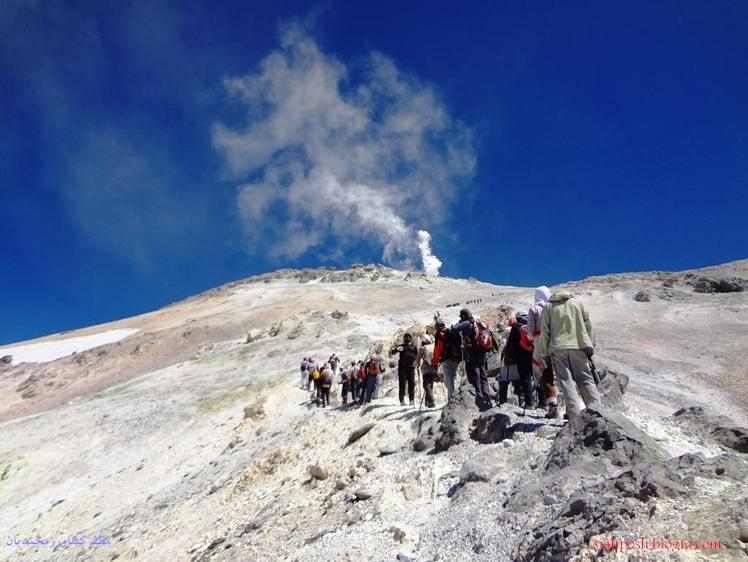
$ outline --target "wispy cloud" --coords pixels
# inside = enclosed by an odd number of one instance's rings
[[[306,31],[296,24],[281,29],[280,47],[263,59],[255,73],[226,80],[226,89],[246,107],[246,120],[243,124],[217,123],[213,131],[213,143],[224,156],[231,176],[241,184],[238,205],[251,248],[266,251],[279,258],[295,258],[311,250],[340,252],[364,241],[381,246],[383,261],[399,267],[420,268],[437,275],[442,262],[432,254],[430,229],[444,222],[458,193],[474,173],[475,157],[470,131],[450,115],[434,89],[398,69],[393,61],[380,53],[371,53],[360,66],[347,67],[343,62],[323,52]]]

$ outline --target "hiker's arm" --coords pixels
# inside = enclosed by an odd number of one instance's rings
[[[582,304],[582,309],[584,324],[591,341],[593,342],[593,347],[595,344],[594,335],[591,322],[586,308]]]
[[[528,311],[528,316],[527,331],[528,335],[531,340],[535,338],[536,334],[540,331],[541,327],[539,324],[540,320],[540,314],[535,306]]]
[[[541,328],[539,337],[537,339],[535,347],[535,356],[542,361],[544,361],[548,355],[548,351],[550,328],[550,308],[545,308],[541,314]]]

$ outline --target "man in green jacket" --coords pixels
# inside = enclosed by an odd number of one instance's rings
[[[566,404],[566,410],[570,420],[581,411],[578,393],[581,393],[586,408],[600,407],[600,395],[597,389],[589,360],[592,356],[594,347],[590,319],[582,303],[567,291],[558,291],[552,295],[548,304],[544,307],[541,319],[541,332],[537,342],[537,357],[544,358],[550,356],[555,375]]]

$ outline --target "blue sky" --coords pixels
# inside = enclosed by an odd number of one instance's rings
[[[430,232],[430,251],[443,263],[440,273],[514,285],[551,284],[607,272],[698,267],[748,257],[748,233],[743,217],[748,200],[748,4],[740,1],[599,3],[431,2],[38,2],[7,0],[0,7],[0,254],[4,268],[0,283],[0,342],[10,342],[141,313],[229,281],[280,267],[337,266],[383,260],[400,267],[422,267],[418,230]]]

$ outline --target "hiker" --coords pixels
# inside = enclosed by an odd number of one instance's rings
[[[333,382],[333,370],[326,364],[319,379],[319,396],[322,408],[330,405],[330,393]],[[320,405],[318,401],[318,406]]]
[[[385,371],[385,368],[381,360],[376,355],[371,355],[364,366],[364,370],[366,377],[366,387],[365,398],[362,403],[370,403],[372,398],[376,398],[376,393],[379,379]]]
[[[412,340],[412,335],[406,332],[403,336],[403,342],[390,350],[390,355],[399,354],[398,367],[399,395],[400,404],[405,405],[406,384],[410,405],[414,405],[415,387],[415,361],[418,349]]]
[[[515,317],[516,321],[510,331],[507,341],[506,348],[519,373],[519,387],[520,407],[529,408],[533,408],[533,382],[532,363],[533,355],[531,342],[529,341],[526,329],[527,321],[527,314],[523,312],[516,312]]]
[[[515,361],[506,345],[504,345],[500,355],[501,365],[497,379],[499,384],[498,401],[499,405],[506,403],[508,400],[508,388],[510,383],[512,384],[516,397],[522,393],[519,384],[519,375]]]
[[[332,370],[333,376],[337,376],[340,360],[334,352],[329,359],[328,362]]]
[[[416,355],[415,364],[421,376],[426,408],[431,408],[435,407],[434,392],[434,383],[438,375],[438,367],[433,366],[434,345],[428,333],[421,336],[421,344]]]
[[[312,391],[312,400],[318,404],[321,396],[320,389],[320,382],[321,372],[320,368],[316,368],[312,373],[313,388]]]
[[[348,394],[350,391],[350,383],[349,370],[343,369],[340,374],[340,378],[339,383],[341,386],[341,398],[342,404],[346,405],[348,401]]]
[[[318,369],[312,357],[309,357],[308,362],[307,369],[308,377],[306,387],[307,390],[311,390],[311,388],[315,380],[313,374]]]
[[[351,365],[347,371],[349,387],[349,391],[351,395],[351,401],[355,403],[357,396],[358,384],[358,366],[356,361],[352,361]]]
[[[491,392],[488,384],[486,366],[486,359],[487,349],[481,346],[478,340],[480,335],[479,328],[476,324],[477,323],[469,309],[463,308],[460,312],[460,322],[450,327],[449,332],[456,335],[460,338],[461,352],[465,365],[465,370],[468,380],[474,387],[476,394],[476,404],[482,412],[491,408]]]
[[[509,384],[511,383],[513,390],[515,396],[520,397],[522,394],[519,378],[519,372],[517,368],[516,361],[507,345],[508,340],[512,329],[517,323],[515,315],[511,315],[508,319],[506,328],[501,332],[500,356],[502,365],[498,379],[499,385],[499,393],[498,395],[499,405],[507,402]]]
[[[303,390],[307,382],[308,357],[304,357],[301,362],[300,368],[301,370],[301,380],[300,385]],[[308,389],[308,384],[307,387]]]
[[[540,405],[547,407],[546,419],[558,418],[557,392],[554,383],[553,367],[548,357],[538,357],[538,347],[535,343],[541,332],[542,312],[550,297],[550,290],[545,286],[541,286],[535,289],[534,299],[535,303],[528,310],[527,332],[534,344],[533,354],[533,376],[539,392]]]
[[[581,407],[577,390],[581,395],[586,408],[600,407],[600,395],[597,389],[589,360],[594,352],[593,332],[588,314],[582,302],[566,291],[557,291],[550,298],[548,303],[543,309],[541,317],[541,332],[536,340],[537,356],[542,367],[545,357],[550,356],[553,371],[566,406],[566,411],[570,421],[581,411]]]
[[[363,405],[365,402],[367,383],[367,376],[365,367],[366,363],[365,361],[359,361],[358,367],[359,393],[359,405]]]
[[[459,365],[462,359],[460,347],[459,338],[447,330],[443,320],[437,319],[435,323],[435,342],[434,356],[432,362],[433,366],[441,367],[442,376],[447,390],[447,401],[450,402],[455,390],[455,382]]]

